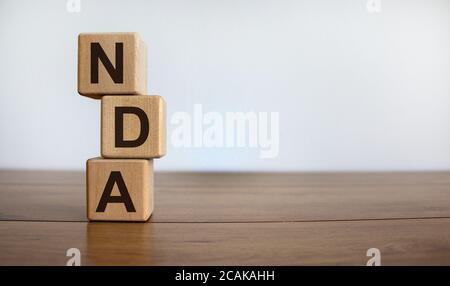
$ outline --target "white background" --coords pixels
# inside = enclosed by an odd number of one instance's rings
[[[325,170],[423,170],[450,169],[450,0],[383,0],[381,13],[368,13],[365,0],[313,0],[303,1],[221,0],[199,1],[181,0],[141,1],[81,0],[81,13],[67,13],[65,1],[35,1],[1,0],[0,5],[0,168],[17,169],[84,169],[86,159],[100,155],[100,102],[77,95],[76,83],[77,65],[77,34],[82,32],[138,31],[149,46],[149,93],[165,96],[168,108],[168,120],[175,111],[192,111],[193,103],[202,103],[205,111],[280,111],[280,153],[276,159],[260,159],[258,149],[240,149],[174,148],[168,140],[168,154],[156,162],[156,170],[264,170],[268,171]],[[168,124],[168,139],[174,127]]]

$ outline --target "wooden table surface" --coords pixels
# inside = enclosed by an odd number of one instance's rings
[[[378,248],[381,252],[381,265],[450,265],[450,172],[382,173],[156,173],[155,178],[155,209],[149,223],[87,223],[86,217],[84,172],[18,171],[2,170],[0,176],[0,265],[66,265],[66,249],[80,248],[82,265],[365,265],[368,259],[366,253],[369,248]]]

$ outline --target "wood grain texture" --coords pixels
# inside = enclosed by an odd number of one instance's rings
[[[81,33],[78,38],[78,92],[82,95],[97,99],[102,97],[105,94],[121,94],[125,95],[142,94],[147,94],[147,47],[145,43],[137,33]],[[99,43],[111,63],[115,66],[116,52],[116,43],[123,43],[123,83],[116,83],[110,75],[100,60],[98,62],[98,83],[91,83],[91,43]]]
[[[65,255],[67,248],[77,247],[82,251],[82,265],[363,265],[367,262],[366,251],[374,247],[380,249],[382,265],[450,265],[450,172],[374,173],[319,173],[301,174],[287,173],[273,174],[241,173],[156,173],[155,210],[148,223],[129,223],[85,222],[85,191],[84,174],[79,172],[22,172],[2,170],[0,177],[0,265],[64,265],[68,259]]]
[[[339,186],[397,185],[440,185],[445,184],[450,186],[450,171],[422,172],[333,172],[311,173],[279,172],[275,173],[263,172],[176,172],[163,172],[159,171],[155,173],[155,181],[157,186],[183,187],[187,186],[192,187],[198,186],[203,187],[244,187],[248,186],[261,187],[293,187],[326,186],[330,187]],[[0,185],[12,184],[17,185],[85,185],[85,172],[79,171],[63,171],[53,170],[49,171],[41,170],[12,170],[0,169]]]
[[[104,158],[158,158],[164,156],[166,152],[166,124],[165,120],[166,116],[165,100],[159,96],[140,96],[126,97],[120,96],[104,96],[101,101],[101,153]],[[137,147],[124,147],[116,146],[115,140],[118,130],[115,118],[118,107],[128,107],[137,108],[145,114],[146,118],[140,119],[134,114],[123,115],[122,129],[121,140],[133,141],[138,140],[141,135],[147,135]],[[146,120],[145,124],[148,126],[147,133],[141,134],[141,129],[143,122],[139,120]]]
[[[419,219],[414,220],[361,221],[343,222],[243,223],[149,223],[143,224],[121,223],[61,223],[39,222],[0,222],[0,265],[64,265],[69,258],[65,256],[67,248],[80,248],[82,265],[365,265],[368,259],[366,250],[375,247],[381,250],[381,265],[450,265],[450,219]]]
[[[110,159],[94,158],[87,161],[86,165],[87,171],[86,189],[87,207],[87,216],[89,220],[104,221],[147,221],[153,210],[153,161],[141,159]],[[100,210],[98,209],[101,204],[102,197],[106,198],[104,208]],[[118,198],[122,202],[111,202],[112,198]]]
[[[284,182],[288,186],[258,186],[256,180],[245,183],[240,187],[233,184],[233,176],[226,174],[214,174],[216,187],[213,182],[203,187],[194,178],[204,179],[204,176],[194,174],[192,179],[188,174],[156,174],[155,197],[155,210],[150,220],[156,222],[215,222],[292,221],[344,220],[366,219],[440,217],[450,217],[450,184],[446,183],[444,174],[433,176],[424,173],[422,180],[420,174],[409,175],[405,178],[394,178],[363,184],[359,174],[352,174],[356,182],[351,182],[349,174],[346,183],[336,183],[317,180],[301,181],[295,187],[297,177],[293,176],[291,182],[286,182],[287,175],[282,174],[280,179],[275,175],[271,175],[274,181]],[[41,184],[31,185],[24,180],[24,184],[0,184],[0,220],[40,220],[63,221],[85,221],[85,188],[83,176],[77,173],[76,180],[65,174],[55,173],[55,181],[60,180],[71,182],[67,185],[61,184],[47,185],[44,174],[39,177]],[[2,176],[12,180],[14,176],[10,171]],[[413,184],[405,180],[409,177],[414,178]],[[249,176],[258,179],[258,175],[254,174]],[[222,181],[224,186],[217,186]]]

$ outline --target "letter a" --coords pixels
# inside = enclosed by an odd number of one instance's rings
[[[95,212],[104,212],[108,203],[121,203],[125,204],[127,212],[136,212],[135,208],[132,202],[128,191],[124,181],[120,172],[118,171],[112,171],[107,182],[98,206]],[[121,196],[111,196],[112,191],[115,183],[117,184]]]

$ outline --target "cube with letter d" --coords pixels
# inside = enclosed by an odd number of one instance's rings
[[[166,140],[165,117],[166,111],[165,102],[161,96],[118,96],[104,96],[101,100],[101,153],[104,158],[142,158],[146,159],[159,158],[165,155],[166,151]]]

